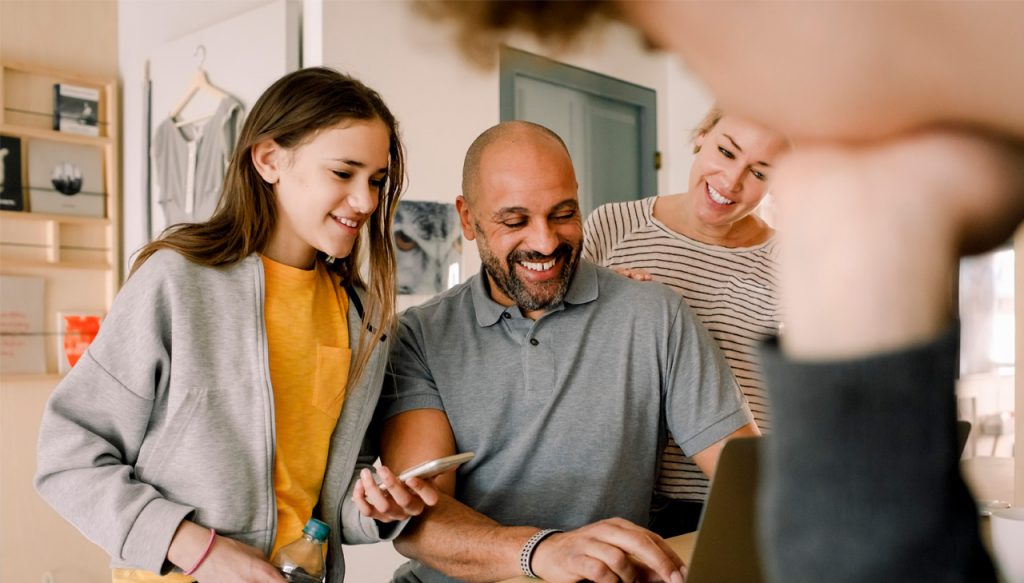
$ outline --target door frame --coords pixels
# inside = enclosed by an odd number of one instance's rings
[[[640,161],[648,161],[641,164],[640,193],[642,197],[652,196],[658,193],[656,158],[657,147],[656,90],[593,71],[567,64],[503,45],[500,49],[500,122],[515,120],[515,78],[526,77],[636,106],[639,110],[640,130]]]

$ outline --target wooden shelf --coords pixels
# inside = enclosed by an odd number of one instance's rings
[[[0,258],[0,268],[4,268],[55,269],[99,270],[102,271],[111,270],[112,266],[109,262],[94,262],[62,261],[56,262],[25,260],[10,258]]]
[[[44,75],[65,80],[84,84],[101,86],[111,83],[109,79],[85,75],[61,69],[54,68],[36,63],[31,63],[16,61],[5,60],[3,63],[3,68],[33,75]]]
[[[57,373],[22,373],[6,374],[0,374],[0,384],[28,382],[34,382],[47,381],[58,382],[65,376]]]
[[[23,137],[43,139],[62,142],[96,146],[103,147],[113,144],[113,139],[109,136],[92,136],[26,126],[4,123],[0,125],[0,132],[17,137]]]
[[[60,223],[71,224],[107,225],[111,222],[105,217],[92,217],[72,215],[53,214],[18,211],[0,211],[0,220],[51,221]]]
[[[56,213],[0,210],[0,227],[4,234],[0,246],[0,275],[30,277],[43,282],[43,324],[56,322],[56,313],[71,310],[107,312],[121,284],[121,260],[118,84],[116,78],[93,78],[70,71],[52,69],[44,64],[14,63],[4,60],[0,62],[0,133],[20,140],[21,183],[26,189],[25,205],[32,209],[29,174],[34,151],[30,144],[61,144],[69,149],[92,150],[100,156],[102,175],[91,190],[104,193],[103,216],[86,216]],[[53,130],[54,84],[66,84],[98,89],[99,99],[95,109],[100,136],[93,136]],[[57,343],[48,341],[44,345],[48,372],[41,374],[0,374],[1,382],[58,383],[63,375],[57,374]],[[41,174],[36,182],[44,182]]]

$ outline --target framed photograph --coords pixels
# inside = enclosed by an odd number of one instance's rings
[[[462,242],[459,218],[454,204],[417,201],[401,201],[397,209],[393,229],[397,258],[398,278],[397,276],[398,294],[436,294],[461,282],[460,273]]]
[[[69,144],[43,140],[29,139],[27,148],[28,167],[29,209],[33,212],[101,217],[105,216],[105,205],[106,201],[102,159],[103,153],[101,149],[89,145]]]
[[[75,365],[98,334],[103,315],[100,311],[63,311],[57,313],[57,348],[59,372],[64,375]]]
[[[19,211],[25,210],[25,200],[22,176],[22,157],[21,152],[22,144],[20,138],[0,135],[0,173],[0,210]]]
[[[46,362],[44,342],[44,279],[40,277],[5,276],[0,276],[0,303],[3,307],[0,311],[0,374],[41,374],[46,372]]]
[[[95,136],[99,135],[98,113],[99,109],[99,89],[60,83],[54,85],[54,112],[53,129],[60,131]]]

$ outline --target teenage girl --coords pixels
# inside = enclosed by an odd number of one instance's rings
[[[409,516],[436,502],[436,492],[427,482],[415,479],[403,486],[386,467],[377,471],[388,491],[377,486],[368,469],[377,456],[366,436],[377,400],[395,311],[395,259],[390,230],[404,175],[404,157],[395,119],[378,94],[358,81],[329,69],[313,68],[292,73],[275,82],[252,107],[229,164],[218,209],[208,222],[176,225],[141,250],[94,343],[52,394],[41,424],[36,482],[37,491],[62,515],[112,556],[113,582],[283,582],[268,560],[275,550],[299,537],[307,519],[314,515],[331,527],[327,550],[329,582],[343,581],[345,567],[340,545],[393,539]],[[354,492],[371,502],[358,508],[352,500]]]

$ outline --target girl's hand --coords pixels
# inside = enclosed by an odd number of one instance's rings
[[[177,529],[169,547],[167,559],[185,571],[201,560],[199,567],[190,575],[201,583],[285,583],[283,576],[267,561],[259,550],[230,538],[216,535],[210,545],[210,530],[188,520],[183,520]]]
[[[652,279],[651,275],[646,271],[642,269],[613,268],[613,271],[628,278],[638,281],[651,281]]]
[[[365,468],[361,471],[359,479],[353,489],[353,500],[362,514],[381,522],[397,521],[421,514],[426,507],[435,505],[438,500],[438,493],[432,482],[418,478],[411,478],[405,483],[400,482],[391,470],[385,466],[381,466],[377,472],[381,479],[381,485],[378,485],[369,469]]]
[[[279,571],[268,562],[259,550],[227,537],[217,536],[214,541],[209,554],[200,566],[191,576],[201,583],[285,583],[286,581]]]

